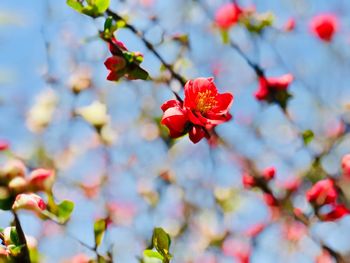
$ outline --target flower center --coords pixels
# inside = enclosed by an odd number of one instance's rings
[[[216,94],[215,94],[209,90],[205,90],[207,91],[199,92],[198,93],[196,99],[196,110],[200,111],[201,113],[205,113],[207,112],[217,105]]]

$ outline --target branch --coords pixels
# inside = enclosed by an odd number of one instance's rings
[[[109,9],[107,9],[106,13],[107,15],[112,17],[114,20],[118,21],[122,21],[125,23],[125,27],[127,28],[137,36],[139,37],[141,41],[142,41],[149,51],[153,53],[167,70],[170,72],[171,76],[175,79],[183,86],[186,84],[186,79],[182,76],[176,72],[174,70],[171,64],[168,64],[155,48],[152,43],[148,41],[145,37],[143,33],[134,26],[130,24],[123,18],[116,13]]]
[[[16,229],[19,239],[20,243],[24,246],[21,248],[21,252],[19,258],[20,261],[18,262],[26,263],[30,263],[30,256],[28,247],[24,232],[20,223],[17,213],[14,211],[12,211],[12,213],[14,217],[14,221]]]

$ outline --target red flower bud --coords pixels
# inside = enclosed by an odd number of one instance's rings
[[[238,261],[236,262],[245,263],[249,263],[250,259],[251,252],[251,248],[249,244],[230,238],[225,240],[222,245],[222,250],[223,254],[227,256],[233,257]]]
[[[346,154],[342,159],[341,164],[343,172],[344,177],[348,178],[349,180],[350,178],[350,154]]]
[[[263,223],[259,223],[257,224],[256,224],[249,228],[245,231],[245,235],[249,236],[250,237],[254,237],[258,236],[265,228],[266,226],[267,225]]]
[[[39,196],[35,194],[31,193],[32,194],[21,194],[17,195],[17,196],[14,203],[12,207],[13,210],[23,209],[28,210],[30,210],[34,212],[39,212],[46,209],[46,205],[42,198]]]
[[[120,56],[113,56],[108,58],[107,59],[104,64],[105,64],[106,68],[111,71],[107,77],[107,80],[114,81],[120,80],[118,79],[124,75],[118,71],[124,69],[127,63],[126,62],[124,58]]]
[[[268,181],[274,178],[276,171],[274,167],[270,167],[266,168],[263,172],[263,174],[262,174],[264,179],[267,181]]]
[[[162,124],[168,127],[170,133],[170,137],[172,138],[176,138],[180,137],[186,133],[185,129],[188,121],[188,119],[185,108],[184,110],[182,106],[182,105],[179,101],[175,100],[170,100],[166,102],[161,106],[161,108],[164,113],[162,118],[161,123]]]
[[[338,30],[338,18],[333,14],[321,14],[312,18],[311,22],[310,23],[310,28],[313,34],[319,38],[320,39],[326,42],[330,42],[332,39],[334,35]]]
[[[307,200],[311,203],[313,203],[319,206],[321,206],[325,204],[330,204],[335,202],[337,198],[338,194],[334,186],[334,182],[330,179],[325,179],[318,182],[314,185],[313,184],[312,188],[307,191],[306,196]]]
[[[207,136],[206,132],[203,127],[199,126],[193,126],[189,131],[189,137],[192,142],[195,143],[199,142],[202,138],[207,137],[208,139],[208,134]]]
[[[321,219],[325,221],[333,221],[342,218],[342,217],[347,215],[350,214],[349,208],[348,210],[344,205],[340,204],[332,204],[331,207],[331,211],[323,215],[321,215]]]
[[[24,192],[27,188],[27,181],[22,177],[15,177],[9,182],[8,186],[11,191],[18,194],[19,193]]]
[[[6,180],[10,180],[16,177],[24,177],[26,172],[26,168],[22,161],[18,160],[11,160],[7,162],[1,170],[0,173],[0,177],[2,177],[6,179]]]
[[[263,196],[263,198],[266,204],[271,207],[276,206],[277,206],[278,203],[276,199],[273,195],[268,193],[264,193]]]
[[[295,19],[293,18],[289,18],[291,19],[288,19],[286,23],[285,22],[283,29],[285,30],[283,31],[289,32],[293,31],[295,28]]]
[[[5,140],[1,139],[0,140],[0,151],[3,151],[8,150],[9,146],[9,142]]]
[[[279,77],[273,77],[267,78],[263,76],[259,76],[259,88],[257,92],[255,94],[256,99],[259,100],[267,100],[267,101],[272,99],[271,96],[274,92],[281,91],[285,91],[289,88],[288,87],[293,80],[293,75],[291,74],[286,74]]]
[[[242,11],[238,5],[233,3],[227,3],[219,8],[216,13],[215,16],[215,22],[218,27],[225,30],[229,28],[237,23],[242,12]]]
[[[114,55],[120,55],[121,53],[121,51],[128,51],[128,50],[124,44],[120,41],[113,37],[109,43],[109,48],[110,52]]]
[[[242,177],[242,182],[244,187],[248,189],[254,187],[256,184],[256,182],[253,176],[249,175],[248,173],[244,173]]]
[[[32,190],[35,191],[50,191],[54,182],[55,178],[55,176],[54,171],[40,168],[40,169],[33,170],[30,174],[29,179],[29,184]]]

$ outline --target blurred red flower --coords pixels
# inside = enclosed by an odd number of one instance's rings
[[[262,174],[264,179],[267,181],[268,181],[274,178],[274,177],[276,173],[276,169],[273,167],[268,167],[266,168],[265,168]]]
[[[338,194],[334,186],[334,182],[330,179],[325,179],[318,182],[314,185],[313,184],[312,188],[307,191],[306,196],[307,200],[311,203],[313,203],[319,206],[321,206],[325,204],[330,204],[335,202],[337,198]]]
[[[338,31],[338,24],[339,24],[337,16],[333,14],[321,14],[312,18],[310,25],[311,32],[320,39],[324,41],[329,42],[333,39],[334,34]]]
[[[0,151],[3,151],[8,150],[9,146],[9,142],[5,140],[1,139],[0,140]]]
[[[321,219],[325,221],[333,221],[341,218],[346,215],[350,214],[350,212],[344,205],[340,204],[332,204],[331,207],[331,211],[321,216]]]
[[[225,30],[229,28],[238,22],[239,16],[241,15],[242,11],[241,9],[237,4],[233,3],[227,3],[222,6],[216,11],[215,18],[215,22],[218,27]]]
[[[276,92],[281,91],[286,91],[293,80],[293,75],[291,74],[286,74],[279,77],[271,77],[267,78],[264,76],[260,76],[259,79],[259,88],[258,90],[255,94],[256,99],[261,101],[262,100],[270,101],[273,100],[273,97]]]
[[[284,31],[289,32],[293,31],[295,28],[296,23],[294,18],[289,18],[286,22],[283,27]]]
[[[344,177],[350,179],[350,154],[345,154],[347,155],[343,156],[341,163],[342,168]]]

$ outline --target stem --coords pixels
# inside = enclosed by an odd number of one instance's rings
[[[334,258],[337,263],[346,263],[346,262],[342,256],[340,254],[329,247],[323,244],[322,247],[324,249]]]
[[[258,77],[263,76],[264,76],[264,73],[262,68],[257,64],[251,61],[248,57],[241,49],[238,45],[231,40],[229,44],[247,63],[255,72]]]
[[[19,257],[18,262],[25,263],[30,263],[30,256],[28,247],[24,232],[20,223],[18,216],[15,211],[12,211],[14,217],[14,221],[16,229],[19,239],[20,242],[23,247],[21,250],[21,253]]]
[[[186,84],[186,79],[179,74],[173,70],[172,65],[167,63],[165,60],[154,47],[152,43],[147,40],[142,32],[137,29],[137,28],[130,24],[123,18],[116,13],[109,9],[107,9],[106,14],[112,17],[113,17],[114,20],[118,21],[122,21],[125,23],[125,27],[127,28],[140,38],[141,42],[142,41],[149,51],[153,53],[167,70],[170,72],[171,76],[175,79],[183,86]]]

